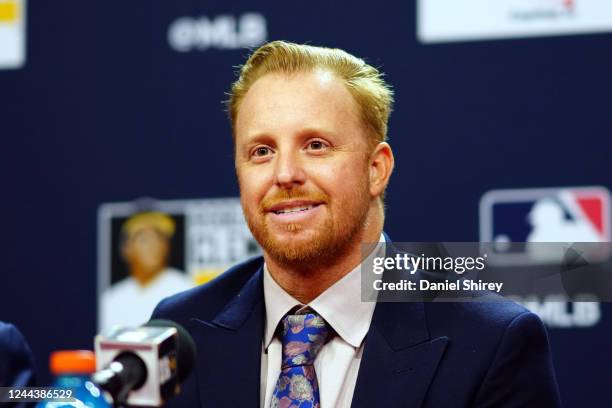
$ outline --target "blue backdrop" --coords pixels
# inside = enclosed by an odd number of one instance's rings
[[[165,199],[237,196],[229,125],[221,103],[234,77],[234,66],[244,62],[247,51],[240,47],[249,33],[242,17],[249,12],[264,18],[267,39],[281,39],[343,48],[381,68],[395,89],[397,102],[390,123],[390,140],[396,155],[396,167],[387,196],[387,231],[395,241],[478,241],[478,201],[489,189],[583,185],[612,186],[609,162],[612,132],[612,34],[606,34],[425,45],[417,41],[414,2],[256,2],[252,1],[94,2],[66,1],[28,3],[27,62],[23,69],[0,71],[0,182],[4,193],[0,205],[2,217],[2,283],[0,287],[0,319],[18,324],[33,348],[43,384],[50,380],[46,365],[49,353],[55,349],[91,348],[96,326],[96,209],[102,202],[127,201],[143,196]],[[612,308],[604,304],[602,319],[595,327],[549,330],[563,400],[568,407],[612,404],[608,390],[612,376]],[[236,21],[236,29],[195,39],[188,51],[178,51],[169,44],[168,29],[179,17],[203,18],[209,21]]]

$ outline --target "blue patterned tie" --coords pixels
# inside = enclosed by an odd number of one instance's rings
[[[320,408],[320,400],[318,383],[313,363],[318,353],[326,342],[329,332],[325,322],[319,315],[312,313],[298,315],[286,315],[282,320],[282,361],[281,372],[275,388],[270,407],[275,408],[279,407],[286,408],[292,407],[309,408]]]

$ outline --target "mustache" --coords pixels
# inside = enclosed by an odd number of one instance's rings
[[[325,203],[329,201],[329,196],[323,192],[317,191],[295,190],[278,190],[278,191],[269,196],[265,197],[261,202],[259,207],[260,207],[261,212],[266,212],[267,209],[284,202],[291,201],[312,201],[320,203]]]

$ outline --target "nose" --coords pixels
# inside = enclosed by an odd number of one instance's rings
[[[290,189],[305,183],[305,172],[299,157],[299,155],[286,152],[284,153],[278,153],[276,157],[275,170],[275,183],[279,188],[286,189]]]

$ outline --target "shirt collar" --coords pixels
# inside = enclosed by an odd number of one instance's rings
[[[365,302],[361,300],[361,264],[335,283],[311,302],[308,306],[320,314],[340,337],[355,348],[359,347],[368,332],[375,306],[375,302]],[[266,323],[264,335],[264,344],[265,350],[270,345],[278,324],[283,317],[295,306],[305,306],[290,295],[272,278],[265,263],[263,281],[266,312]],[[368,257],[380,256],[379,252],[384,249],[385,237],[381,234],[379,243]]]
[[[297,305],[301,305],[301,303],[286,292],[271,276],[266,264],[264,262],[264,274],[263,279],[264,295],[266,314],[266,323],[264,335],[264,346],[266,350],[270,344],[275,333],[277,325],[280,321],[291,309]]]

